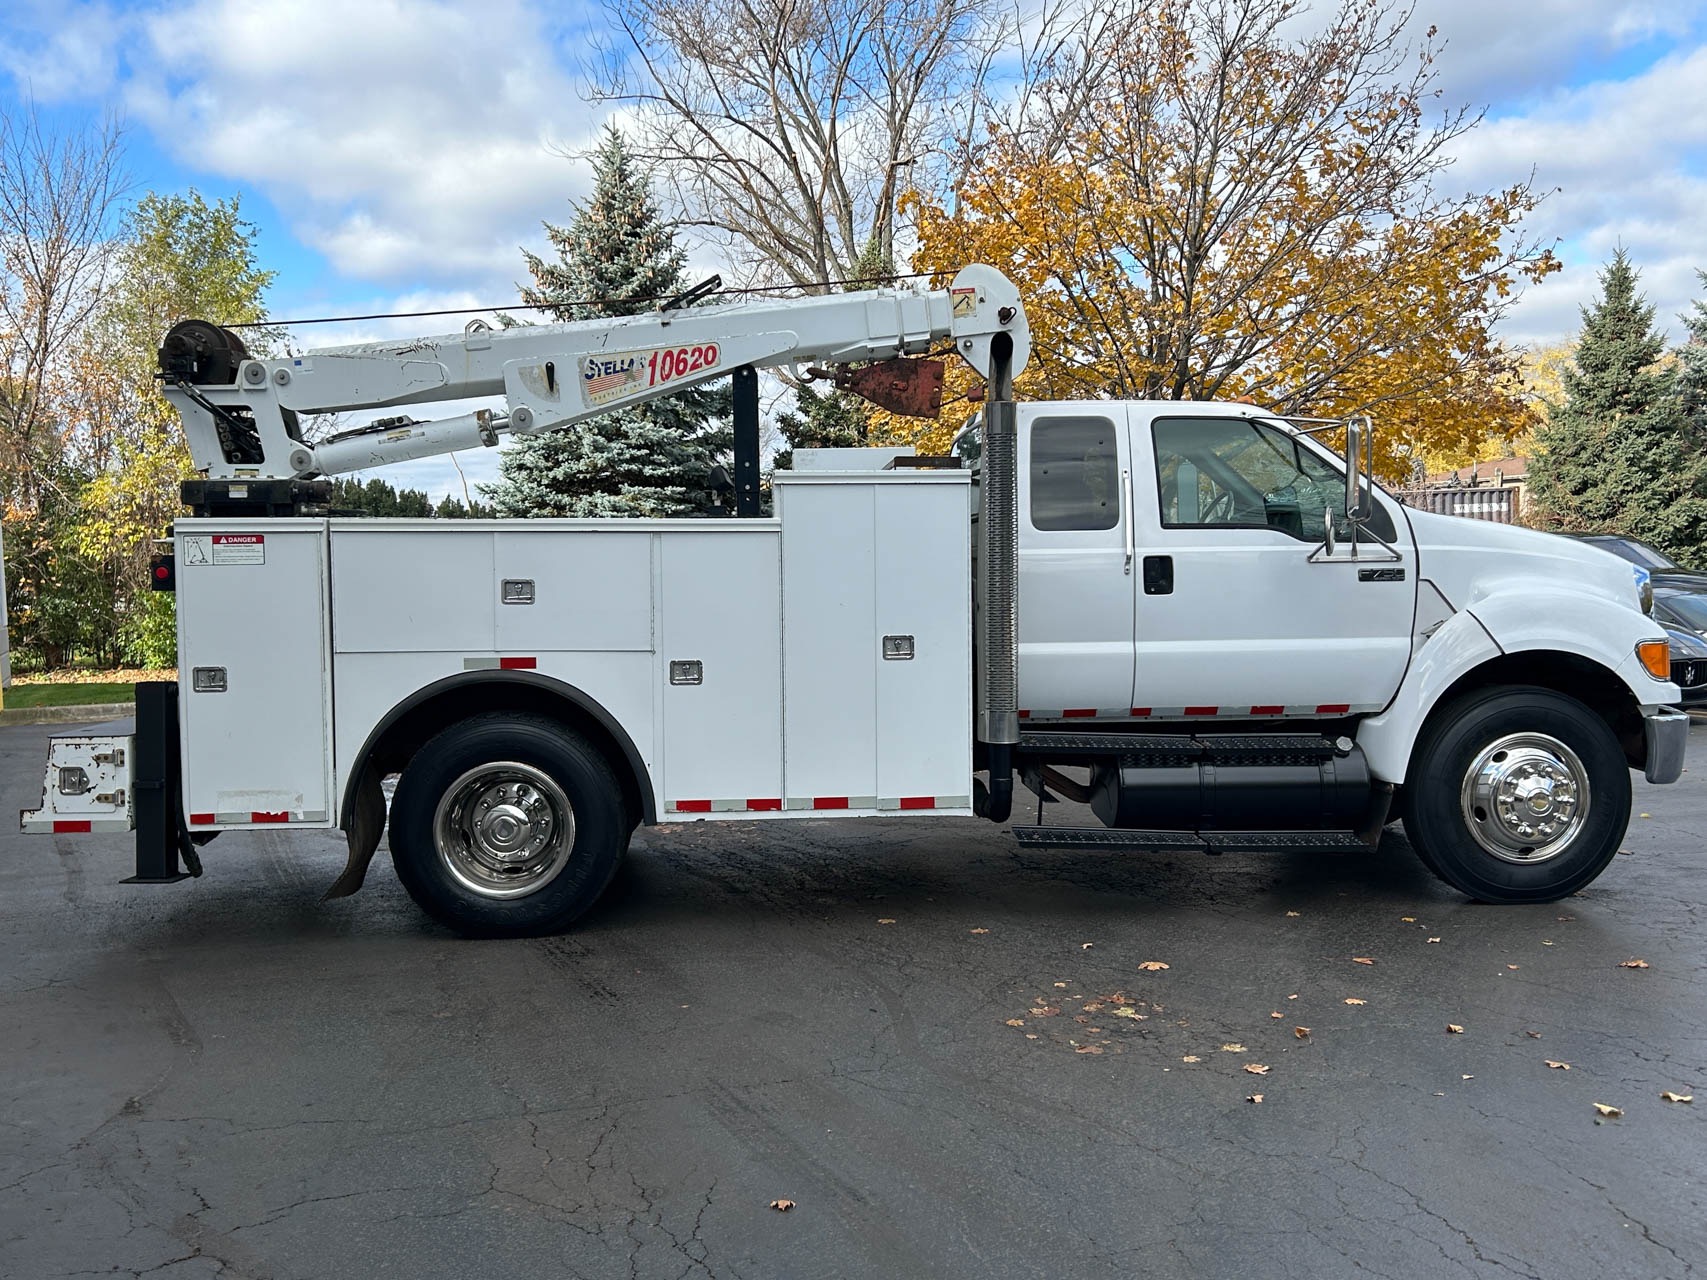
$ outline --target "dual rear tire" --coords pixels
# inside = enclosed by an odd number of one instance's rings
[[[391,809],[390,846],[398,877],[417,904],[438,922],[472,936],[528,936],[562,931],[594,904],[609,883],[625,853],[633,825],[612,767],[595,747],[555,721],[507,712],[475,716],[443,730],[416,753],[399,781]]]

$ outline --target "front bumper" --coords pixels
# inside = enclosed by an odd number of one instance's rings
[[[1646,745],[1646,764],[1644,775],[1649,783],[1666,784],[1676,782],[1681,775],[1690,724],[1689,716],[1682,712],[1670,709],[1662,709],[1643,717]]]

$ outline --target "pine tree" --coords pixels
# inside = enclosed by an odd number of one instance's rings
[[[1698,436],[1707,435],[1707,301],[1695,300],[1689,312],[1678,317],[1685,323],[1688,336],[1684,344],[1676,349],[1677,366],[1676,385],[1682,409]],[[1702,286],[1707,287],[1707,271],[1697,271]]]
[[[501,455],[499,482],[482,488],[501,516],[674,516],[699,511],[711,461],[731,448],[733,438],[726,424],[731,395],[722,384],[702,387],[608,413],[566,430],[514,440]],[[544,225],[557,262],[523,251],[535,284],[522,290],[525,301],[543,306],[560,321],[638,314],[685,288],[685,253],[676,245],[628,151],[620,132],[609,126],[594,158],[594,191],[567,226]]]
[[[1621,248],[1601,276],[1602,297],[1583,312],[1584,327],[1573,365],[1563,374],[1564,405],[1550,407],[1547,424],[1536,433],[1540,452],[1529,469],[1532,508],[1545,526],[1567,532],[1614,532],[1648,541],[1684,563],[1707,563],[1707,455],[1682,406],[1673,372],[1659,364],[1665,341],[1654,328],[1654,310],[1636,290],[1638,275]]]

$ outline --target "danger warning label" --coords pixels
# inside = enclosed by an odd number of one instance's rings
[[[265,534],[227,534],[223,535],[191,535],[184,538],[183,563],[187,566],[211,564],[216,565],[259,565],[265,563]]]

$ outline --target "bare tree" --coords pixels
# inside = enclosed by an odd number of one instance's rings
[[[126,186],[121,162],[119,129],[112,121],[86,132],[59,133],[43,128],[31,104],[18,115],[0,115],[0,465],[6,501],[32,508],[62,449],[65,429],[55,412],[53,386],[84,329],[101,304],[115,216]]]
[[[607,53],[604,95],[636,110],[626,126],[636,155],[650,164],[685,225],[698,227],[756,281],[804,286],[894,271],[899,200],[927,166],[966,152],[981,87],[1011,25],[1005,0],[606,0],[625,42]]]

